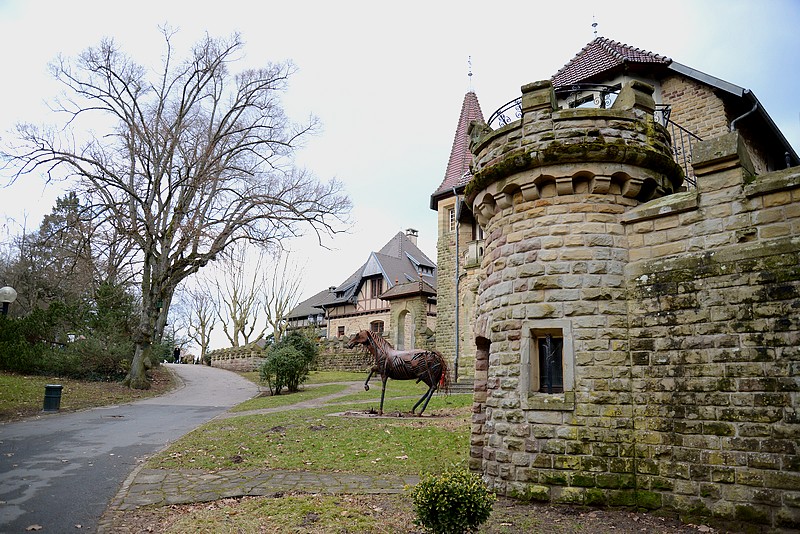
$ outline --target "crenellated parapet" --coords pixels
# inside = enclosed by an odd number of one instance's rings
[[[471,150],[474,155],[473,177],[466,190],[466,196],[483,227],[497,211],[513,206],[515,200],[530,201],[543,198],[583,193],[616,196],[641,202],[670,194],[678,190],[683,181],[683,172],[673,159],[668,131],[652,118],[654,110],[653,87],[636,80],[625,85],[610,109],[557,109],[555,95],[550,81],[541,81],[522,86],[521,118],[493,131],[484,123],[472,123],[470,130]]]

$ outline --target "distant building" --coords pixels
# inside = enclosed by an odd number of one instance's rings
[[[436,326],[436,265],[417,246],[418,232],[412,228],[404,232],[399,232],[379,251],[370,253],[365,263],[347,279],[336,287],[329,287],[297,305],[289,314],[289,329],[314,326],[320,329],[320,334],[328,338],[346,337],[362,329],[366,329],[386,335],[397,349],[413,348],[425,345],[432,336]]]

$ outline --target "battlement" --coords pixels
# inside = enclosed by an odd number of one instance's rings
[[[523,201],[580,193],[614,195],[642,202],[670,194],[678,190],[683,182],[683,171],[673,160],[669,135],[666,129],[654,119],[653,87],[637,80],[625,85],[611,108],[558,109],[552,85],[549,80],[523,85],[519,119],[494,130],[484,123],[473,122],[470,126],[470,148],[474,156],[473,177],[466,189],[466,194],[480,223],[484,226],[497,210],[512,206],[516,194]]]

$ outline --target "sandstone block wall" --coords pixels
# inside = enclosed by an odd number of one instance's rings
[[[359,348],[349,350],[346,346],[346,340],[325,340],[320,343],[320,350],[313,370],[322,371],[341,371],[366,372],[374,363],[374,358],[367,352]]]
[[[253,347],[248,346],[214,350],[208,354],[211,360],[211,366],[238,372],[248,372],[258,370],[264,361],[264,351]]]

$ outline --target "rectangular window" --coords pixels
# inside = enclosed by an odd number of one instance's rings
[[[450,232],[454,232],[456,228],[455,208],[449,208],[448,213],[448,227]]]
[[[537,352],[538,372],[539,384],[538,391],[544,393],[561,393],[564,391],[563,384],[563,336],[558,334],[547,333],[540,335],[535,338],[535,348]]]
[[[378,278],[370,280],[370,288],[371,294],[370,292],[372,298],[376,298],[383,293],[383,278]]]
[[[569,319],[542,319],[523,322],[522,351],[521,355],[522,371],[520,378],[520,386],[526,394],[522,395],[522,408],[528,410],[575,410],[575,360],[572,336],[572,327]]]
[[[345,334],[345,327],[343,326],[338,326],[337,331],[337,336],[339,337],[343,337]]]
[[[370,323],[370,328],[372,332],[378,334],[383,335],[384,327],[384,322],[379,320],[378,321],[374,321]]]

